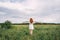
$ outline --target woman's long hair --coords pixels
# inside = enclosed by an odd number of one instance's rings
[[[30,23],[33,23],[33,19],[31,17],[30,19]]]

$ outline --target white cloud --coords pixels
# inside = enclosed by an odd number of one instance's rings
[[[8,17],[6,18],[7,17],[3,18],[1,20],[0,22],[2,21],[3,22],[7,20],[11,21],[12,23],[21,23],[25,21],[29,21],[26,19],[23,20],[23,18],[11,18],[11,17]],[[3,20],[3,21],[2,20]]]
[[[0,11],[0,15],[5,15],[7,13],[1,12]]]
[[[57,19],[60,19],[60,15],[59,17],[60,14],[53,14],[49,15],[43,18],[42,19],[43,22],[54,23],[60,23],[58,22],[59,20]]]
[[[5,7],[9,9],[19,9],[24,7],[21,5],[22,4],[17,3],[5,2],[0,2],[0,7]]]
[[[8,19],[11,20],[12,22],[19,22],[21,20],[21,21],[28,20],[30,17],[33,17],[35,21],[35,20],[40,22],[42,21],[42,22],[58,22],[59,20],[58,20],[60,18],[60,16],[59,16],[60,14],[59,13],[60,13],[60,0],[27,0],[23,2],[22,3],[16,2],[14,4],[13,2],[0,2],[0,7],[4,7],[8,9],[11,9],[11,10],[14,9],[14,10],[17,10],[22,13],[16,13],[15,16],[19,16],[19,17],[25,15],[24,17],[25,17],[26,19],[22,18],[21,19],[20,18],[5,18],[5,19]],[[0,14],[4,14],[4,13],[0,13]],[[20,14],[23,14],[23,15]],[[46,16],[43,16],[46,15]],[[41,15],[43,15],[41,16]],[[26,15],[25,14],[26,14]],[[20,20],[19,19],[20,19]],[[22,20],[21,19],[22,19]]]
[[[15,2],[17,3],[5,2],[0,2],[0,6],[3,7],[5,7],[9,9],[15,9],[23,12],[27,14],[31,14],[32,12],[32,14],[37,12],[41,12],[43,9],[44,7],[45,9],[44,5],[45,7],[45,2],[41,1],[40,2],[37,0],[26,0],[25,2],[21,3]]]

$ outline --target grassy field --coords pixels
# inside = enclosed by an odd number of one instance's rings
[[[60,40],[60,25],[34,25],[34,29],[35,28],[32,36],[29,35],[29,32],[28,25],[11,25],[14,26],[10,29],[1,29],[0,27],[0,40]]]

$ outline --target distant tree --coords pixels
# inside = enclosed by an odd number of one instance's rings
[[[11,22],[7,20],[6,22],[5,20],[5,22],[1,24],[1,28],[3,28],[7,29],[11,28],[11,24],[13,24]]]

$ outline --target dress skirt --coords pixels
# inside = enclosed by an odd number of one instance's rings
[[[34,28],[33,24],[30,23],[29,25],[29,29],[33,30]]]

